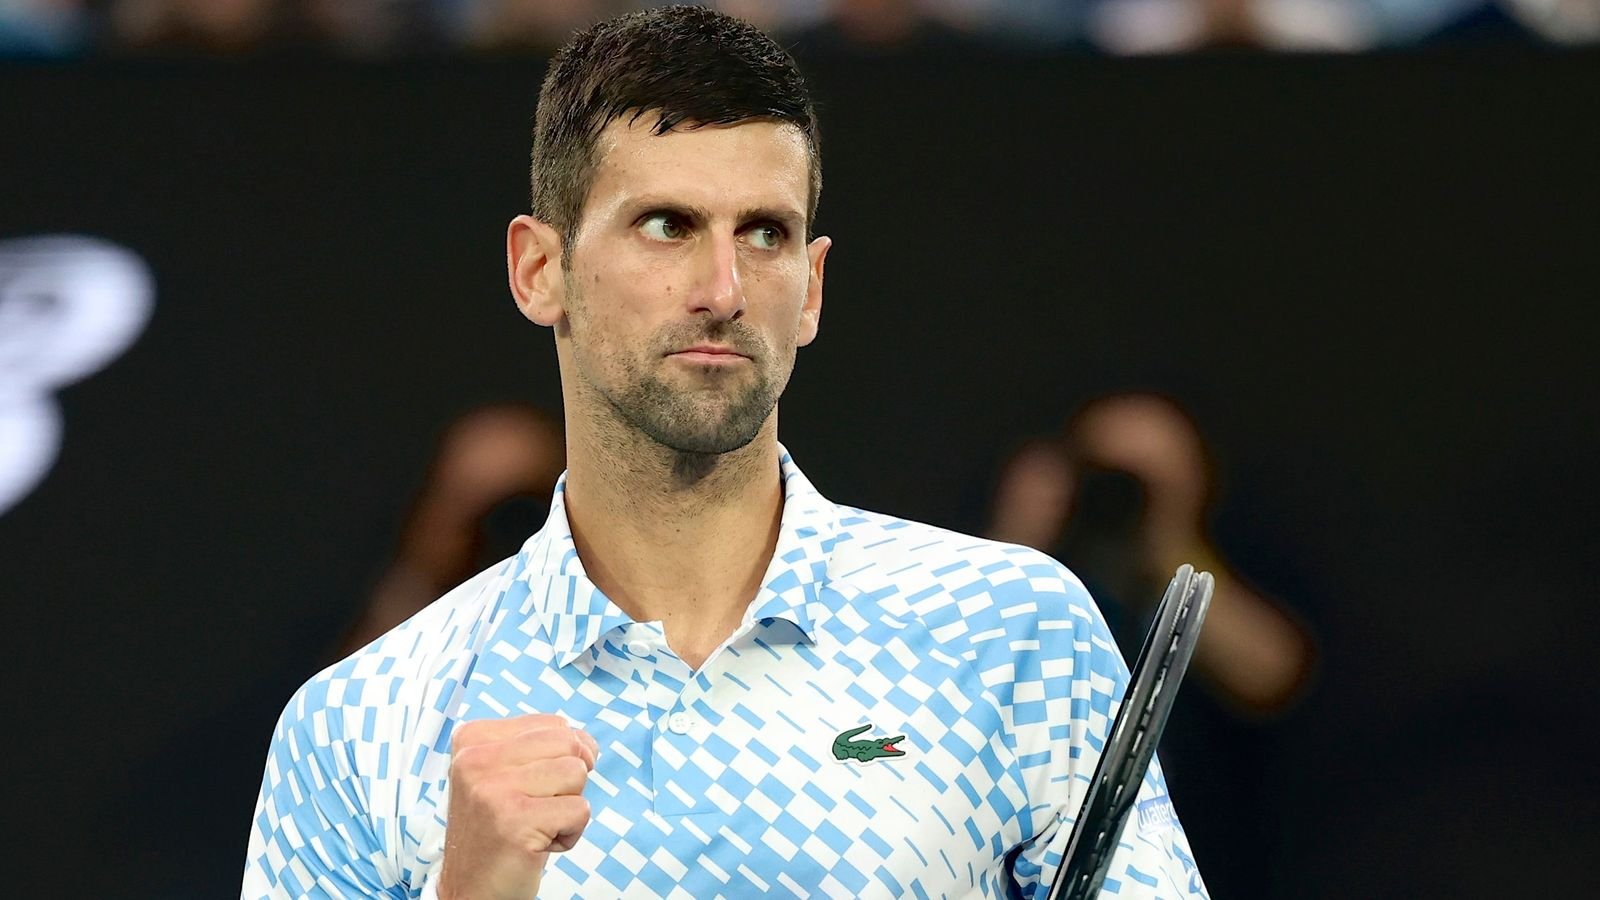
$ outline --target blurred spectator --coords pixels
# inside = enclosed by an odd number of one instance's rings
[[[311,48],[364,57],[379,57],[430,46],[437,42],[424,13],[423,0],[114,0],[111,10],[112,40],[124,48],[161,53],[199,53],[209,55],[237,55],[256,51]]]
[[[287,5],[273,0],[113,0],[110,21],[113,41],[126,49],[190,52],[220,55],[238,54],[256,50],[272,39],[280,39],[288,29],[289,13]]]
[[[1471,34],[1471,40],[1521,41],[1528,35],[1518,18],[1531,18],[1507,12],[1525,6],[1570,7],[1559,16],[1567,40],[1593,40],[1596,34],[1572,23],[1594,19],[1600,0],[1089,0],[1084,27],[1090,41],[1106,51],[1121,54],[1170,53],[1217,47],[1246,47],[1275,50],[1356,52],[1381,47],[1395,47]]]
[[[1520,41],[1533,38],[1572,44],[1600,41],[1600,0],[711,0],[710,4],[808,48],[876,51],[951,45],[989,44],[1025,48],[1092,47],[1115,54],[1172,53],[1219,47],[1347,52],[1439,42]],[[265,49],[312,47],[366,58],[456,48],[472,51],[549,51],[584,24],[622,12],[658,5],[647,0],[0,0],[0,57],[73,56],[93,48],[102,31],[110,47],[229,56]]]
[[[565,463],[564,440],[559,422],[535,408],[518,405],[501,405],[478,408],[452,423],[446,431],[404,527],[394,559],[343,640],[337,654],[341,659],[405,620],[468,577],[496,561],[513,555],[527,538],[542,527],[550,496]]]
[[[963,42],[1007,43],[1028,46],[1064,44],[1072,39],[1077,28],[1081,0],[719,0],[711,5],[780,35],[801,38],[806,45],[866,49],[894,49],[940,43]]]
[[[1136,646],[1146,617],[1175,569],[1186,561],[1217,576],[1217,588],[1195,657],[1195,670],[1235,708],[1257,716],[1282,712],[1300,695],[1315,656],[1309,633],[1277,606],[1255,592],[1221,560],[1206,531],[1207,508],[1214,492],[1209,461],[1198,430],[1173,402],[1151,394],[1121,394],[1094,400],[1069,422],[1065,442],[1041,441],[1028,445],[1011,460],[1000,477],[989,536],[1051,552],[1085,579],[1109,617],[1131,613],[1140,623],[1122,622],[1119,638],[1125,647]]]
[[[810,16],[793,14],[773,23],[771,29],[793,37],[806,49],[866,51],[888,51],[997,43],[1039,43],[1038,39],[1050,34],[1050,29],[1040,27],[1040,11],[1068,8],[1070,4],[1043,2],[1021,2],[1011,6],[989,0],[827,0],[821,3],[803,3]],[[719,5],[731,12],[733,4],[724,3]]]
[[[719,0],[711,5],[722,11],[748,21],[769,32],[780,34],[790,34],[814,27],[829,16],[830,7],[835,4],[830,0]]]
[[[92,35],[90,15],[85,0],[0,0],[0,58],[39,58],[76,56],[88,48]]]
[[[1561,43],[1574,44],[1600,41],[1600,0],[1504,0],[1507,9],[1513,19],[1542,37]]]
[[[880,48],[925,43],[937,38],[938,24],[927,16],[916,0],[835,0],[828,5],[826,23],[844,42],[866,48]]]
[[[1210,459],[1192,420],[1170,401],[1150,394],[1119,394],[1093,400],[1071,419],[1063,437],[1029,443],[1004,466],[993,505],[990,536],[1042,549],[1066,563],[1088,585],[1125,653],[1139,648],[1155,604],[1177,566],[1186,561],[1217,576],[1216,592],[1196,650],[1188,686],[1182,691],[1160,745],[1163,766],[1197,858],[1205,868],[1208,887],[1216,897],[1269,897],[1270,858],[1292,816],[1292,807],[1273,790],[1283,715],[1300,699],[1316,654],[1306,628],[1252,589],[1221,558],[1207,532],[1206,513],[1215,493]]]
[[[365,57],[379,57],[399,52],[439,46],[441,39],[426,17],[425,0],[299,0],[298,18],[308,41],[351,55]]]
[[[549,51],[563,43],[573,32],[593,22],[634,8],[636,4],[613,0],[437,0],[434,5],[437,17],[450,32],[454,43],[480,50],[499,51],[525,49]]]

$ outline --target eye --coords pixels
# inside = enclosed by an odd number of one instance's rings
[[[778,249],[786,235],[781,227],[769,224],[755,227],[749,232],[751,244],[759,249],[768,250]]]
[[[686,229],[679,218],[670,213],[663,212],[652,214],[643,219],[639,227],[643,234],[649,239],[659,241],[668,242],[680,240],[686,235]]]

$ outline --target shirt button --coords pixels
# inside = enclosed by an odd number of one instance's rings
[[[693,721],[691,717],[684,713],[678,713],[671,716],[668,723],[669,729],[673,732],[680,735],[688,734],[692,730]]]
[[[642,640],[632,640],[627,643],[626,648],[628,652],[636,656],[645,657],[650,655],[651,647],[649,643]]]

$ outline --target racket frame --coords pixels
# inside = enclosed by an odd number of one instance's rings
[[[1163,596],[1129,678],[1129,685],[1111,728],[1078,813],[1048,896],[1049,900],[1088,900],[1098,895],[1169,716],[1179,686],[1191,660],[1216,585],[1213,576],[1185,564],[1179,567]]]

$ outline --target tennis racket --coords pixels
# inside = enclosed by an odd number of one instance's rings
[[[1169,715],[1178,688],[1192,656],[1214,588],[1214,577],[1187,564],[1180,566],[1165,593],[1130,676],[1129,687],[1102,752],[1048,896],[1049,900],[1090,900],[1098,894]]]

